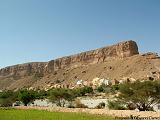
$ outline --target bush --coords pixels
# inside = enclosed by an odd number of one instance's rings
[[[103,86],[99,86],[97,89],[98,92],[105,92],[105,90]]]
[[[88,106],[87,106],[82,103],[81,102],[80,100],[76,100],[75,103],[75,108],[88,108]]]
[[[127,108],[130,110],[135,110],[136,109],[136,105],[132,103],[131,103],[127,105]]]
[[[73,91],[75,96],[78,97],[84,96],[85,94],[89,93],[93,93],[93,89],[94,88],[90,87],[85,86],[85,87],[74,89],[74,91]]]
[[[42,99],[47,98],[48,94],[47,91],[43,90],[38,90],[40,91],[32,91],[32,92],[34,95],[36,99]]]
[[[100,92],[107,93],[111,93],[112,91],[110,90],[112,90],[111,86],[107,86],[103,84],[97,88],[97,92],[98,92],[102,93]]]
[[[121,101],[127,105],[128,105],[132,103],[133,104],[137,106],[135,107],[141,111],[148,111],[153,110],[153,105],[156,104],[160,103],[160,82],[158,81],[145,81],[143,82],[137,81],[133,83],[129,83],[121,84],[119,88],[120,93],[118,97],[117,96],[118,101]]]
[[[83,89],[84,92],[87,93],[93,93],[93,88],[91,87],[85,86]]]
[[[119,89],[119,85],[112,85],[111,88],[111,92],[115,94]]]
[[[0,104],[1,107],[8,107],[12,106],[13,101],[9,98],[5,98],[7,99],[1,99]]]
[[[57,106],[64,107],[67,101],[68,102],[72,102],[74,100],[75,96],[73,93],[73,90],[67,89],[60,88],[56,89],[50,90],[50,94],[49,99],[51,102],[56,103]]]
[[[104,102],[100,102],[102,103],[98,103],[100,104],[95,107],[97,109],[101,109],[105,108],[105,103]]]
[[[76,107],[72,105],[68,105],[67,108],[74,108]]]
[[[0,93],[0,106],[3,107],[8,107],[12,106],[12,105],[17,99],[17,92],[8,91],[4,91]]]
[[[18,97],[20,101],[24,103],[25,106],[28,106],[26,105],[36,99],[36,97],[34,93],[34,91],[30,91],[25,89],[26,90],[23,90],[19,91]]]
[[[125,110],[126,109],[125,105],[117,101],[108,101],[108,107],[109,109],[118,110]]]

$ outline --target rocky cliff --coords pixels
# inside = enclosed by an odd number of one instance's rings
[[[22,77],[32,75],[34,73],[43,73],[44,71],[44,67],[45,69],[46,63],[44,62],[36,62],[32,63],[28,63],[16,65],[8,67],[1,69],[0,70],[0,77],[6,76],[7,77],[14,76],[18,76]]]
[[[55,60],[49,61],[46,67],[46,68],[48,72],[55,71],[55,70],[62,69],[66,67],[76,67],[82,65],[89,64],[93,64],[100,63],[105,61],[109,58],[120,58],[129,57],[134,55],[139,54],[138,49],[137,43],[131,40],[130,41],[122,42],[112,46],[100,48],[100,49],[89,51],[74,55],[61,58]]]
[[[138,49],[137,43],[131,40],[119,43],[118,44],[106,47],[77,54],[60,58],[46,62],[38,62],[21,64],[0,69],[0,89],[13,89],[28,86],[39,86],[52,83],[57,80],[63,81],[81,79],[89,80],[97,76],[103,75],[102,73],[108,71],[104,71],[103,68],[110,68],[108,72],[110,73],[104,73],[104,77],[108,75],[108,76],[112,77],[112,72],[117,69],[115,69],[111,66],[113,60],[113,66],[118,65],[116,60],[118,59],[122,61],[122,62],[129,57],[139,54]],[[86,73],[86,67],[90,72]],[[99,70],[95,70],[96,65]],[[93,67],[94,71],[91,69],[89,69]],[[115,72],[113,76],[117,76],[115,74]],[[123,75],[117,75],[118,77]],[[93,72],[95,72],[94,76]]]
[[[89,51],[74,55],[60,58],[55,60],[52,60],[48,62],[39,62],[22,64],[8,67],[1,69],[0,70],[0,77],[5,76],[27,76],[35,73],[39,73],[44,74],[48,73],[61,69],[68,67],[75,67],[83,65],[93,64],[100,63],[105,61],[109,58],[120,58],[129,57],[138,54],[138,47],[135,41],[129,40],[131,41],[122,42],[115,45],[94,50]]]

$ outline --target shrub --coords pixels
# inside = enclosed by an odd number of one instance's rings
[[[74,108],[76,107],[72,105],[68,105],[67,108]]]
[[[98,103],[100,104],[95,107],[97,109],[101,109],[105,108],[105,103],[104,102],[100,102],[102,103]]]
[[[59,88],[57,89],[50,90],[50,94],[49,99],[51,102],[56,103],[57,106],[64,107],[67,101],[68,102],[72,102],[74,100],[75,96],[73,93],[73,91],[68,89]]]
[[[112,93],[116,93],[119,89],[119,85],[112,85],[111,87],[111,91]]]
[[[105,90],[103,86],[99,86],[97,89],[98,92],[105,92]]]
[[[1,99],[0,102],[0,106],[3,107],[8,107],[12,106],[13,101],[9,98],[5,98],[7,99]]]
[[[111,93],[111,86],[107,86],[104,84],[100,85],[97,89],[97,92],[110,93]]]
[[[93,93],[93,88],[91,87],[85,86],[85,87],[74,89],[74,91],[73,91],[75,96],[78,97],[84,96],[85,94],[89,93]]]
[[[0,106],[3,107],[8,107],[12,106],[12,102],[13,104],[17,99],[17,92],[8,91],[4,91],[0,93]]]
[[[75,108],[88,108],[88,106],[83,104],[83,102],[82,104],[80,100],[76,100],[75,103]]]
[[[160,103],[160,82],[156,81],[147,81],[143,82],[137,81],[133,83],[127,83],[120,85],[119,92],[120,90],[120,93],[117,99],[122,102],[127,104],[127,105],[131,103],[135,105],[136,105],[137,109],[139,109],[141,111],[148,111],[153,110],[153,105],[156,104]]]
[[[125,110],[126,109],[125,105],[117,101],[108,101],[108,107],[109,109],[118,110]]]
[[[25,89],[26,90],[20,90],[18,96],[19,100],[24,103],[25,106],[27,106],[27,104],[33,101],[33,99],[34,101],[36,97],[35,96],[34,92],[33,91],[29,91]]]

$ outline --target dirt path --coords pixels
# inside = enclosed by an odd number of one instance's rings
[[[132,116],[147,117],[160,117],[160,112],[156,112],[148,111],[139,112],[132,110],[115,110],[99,109],[92,109],[76,108],[68,108],[52,107],[31,107],[19,106],[14,108],[19,109],[33,109],[44,110],[58,112],[67,112],[82,113],[96,114],[105,115],[113,116],[122,117],[130,117],[132,114]]]

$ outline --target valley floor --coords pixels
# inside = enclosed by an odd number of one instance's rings
[[[158,117],[160,120],[160,112],[148,111],[143,111],[139,112],[134,110],[116,110],[100,109],[96,109],[80,108],[70,108],[54,107],[31,107],[19,106],[15,108],[17,109],[28,110],[28,109],[45,110],[55,112],[71,113],[75,113],[77,114],[82,113],[96,115],[94,114],[101,115],[112,116],[116,117],[114,116],[119,117],[130,117],[132,114],[132,116],[147,117]]]
[[[30,109],[26,110],[10,109],[0,109],[0,120],[115,120],[115,119],[110,117],[97,115],[92,115],[81,113],[72,113],[56,112],[51,112],[43,110],[36,110]]]

